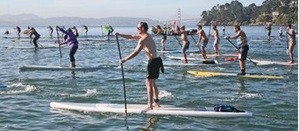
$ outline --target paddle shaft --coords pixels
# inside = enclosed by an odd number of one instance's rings
[[[124,75],[123,64],[121,63],[122,78],[123,82],[124,97],[125,107],[125,113],[127,116],[127,109],[126,94],[125,82]],[[121,52],[119,44],[118,36],[116,36],[116,39],[118,47],[119,55],[120,59],[122,59]]]
[[[238,47],[234,44],[233,45],[232,41],[230,41],[227,37],[226,39],[230,42],[228,43],[232,43],[230,44],[232,45],[239,51]],[[256,63],[252,61],[248,56],[247,58],[248,60],[255,65],[256,65]]]
[[[191,37],[195,43],[196,45],[197,43],[194,37],[193,36],[192,34]],[[199,46],[197,46],[199,50],[200,52],[201,50]]]
[[[286,33],[285,37],[286,35],[286,39],[287,51],[287,56],[289,53],[289,46],[288,42],[289,44],[288,35],[289,35],[287,31]]]
[[[208,41],[210,37],[210,33],[211,27],[213,22],[211,22],[211,24],[209,28],[208,39]]]
[[[56,28],[57,33],[57,37],[58,41],[60,54],[60,58],[62,58],[62,55],[60,42],[58,29]]]
[[[176,36],[175,34],[174,36],[178,42],[180,46],[181,48],[182,46],[179,40]]]

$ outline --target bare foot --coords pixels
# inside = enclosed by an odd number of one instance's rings
[[[148,106],[144,109],[147,110],[153,110],[153,106],[151,105],[146,105]]]
[[[288,63],[290,64],[294,64],[294,60],[292,60]]]
[[[183,64],[187,64],[189,62],[187,60],[183,60],[182,62]]]
[[[160,104],[158,102],[156,103],[157,102],[153,103],[153,107],[158,108],[156,107],[160,107]]]

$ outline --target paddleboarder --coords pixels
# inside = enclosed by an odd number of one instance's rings
[[[7,30],[3,33],[6,35],[10,34],[9,31],[10,30]]]
[[[52,40],[53,36],[53,29],[50,25],[48,28],[50,33],[50,37]]]
[[[268,40],[270,40],[271,32],[271,24],[269,23],[268,22],[265,26],[265,28],[267,31]]]
[[[17,36],[18,34],[18,39],[20,39],[21,28],[18,26],[17,25],[15,29],[16,29]]]
[[[156,26],[157,32],[157,34],[161,34],[162,36],[161,42],[162,50],[163,51],[167,50],[165,48],[165,42],[167,39],[167,35],[166,35],[164,30],[162,29],[160,25],[158,25]]]
[[[137,45],[134,50],[131,54],[124,58],[120,59],[120,63],[124,63],[138,55],[141,50],[143,49],[148,60],[146,81],[147,93],[148,100],[147,109],[153,109],[153,107],[160,107],[159,103],[158,90],[156,83],[156,79],[158,79],[159,75],[160,68],[163,73],[164,71],[163,64],[161,58],[157,56],[157,52],[156,45],[153,39],[149,33],[147,32],[148,30],[148,24],[145,22],[140,22],[137,26],[137,30],[138,34],[136,35],[130,35],[117,33],[114,35],[123,37],[127,39],[134,39],[138,41]]]
[[[109,24],[108,31],[108,35],[107,33],[108,37],[108,40],[110,40],[110,36],[113,32],[114,30],[112,26],[110,25]]]
[[[87,37],[88,27],[85,25],[83,25],[84,30]]]
[[[37,41],[40,37],[40,34],[36,31],[34,27],[31,27],[30,30],[29,35],[30,33],[29,38],[32,40],[33,39],[32,43],[33,41],[33,43],[35,46],[36,49],[38,46]],[[34,35],[34,38],[31,37]]]
[[[280,26],[278,31],[280,38],[284,37],[283,36],[282,26],[281,28]]]
[[[225,24],[222,29],[223,35],[225,35],[225,29],[226,31],[225,27],[226,29]]]
[[[183,43],[182,50],[182,54],[184,58],[183,64],[184,63],[188,63],[187,57],[186,50],[189,49],[190,42],[188,41],[187,36],[187,32],[185,31],[185,27],[183,24],[180,28],[181,40]]]
[[[220,41],[219,34],[217,27],[217,25],[213,25],[213,30],[214,30],[213,34],[210,34],[211,37],[214,37],[214,45],[213,43],[214,50],[216,55],[219,55],[219,45]]]
[[[70,51],[69,55],[70,59],[70,67],[72,68],[76,67],[75,61],[75,57],[74,56],[78,48],[78,43],[77,38],[73,32],[71,28],[67,29],[67,31],[66,31],[58,26],[55,27],[58,29],[66,35],[66,37],[65,41],[62,42],[61,45],[64,44],[65,44],[69,43],[70,47]]]
[[[246,75],[246,68],[245,61],[247,57],[248,49],[249,51],[249,45],[247,43],[247,38],[245,32],[242,30],[241,30],[239,25],[234,25],[234,27],[233,28],[236,33],[236,35],[234,36],[225,36],[226,39],[237,39],[238,49],[239,53],[238,60],[239,58],[239,63],[241,71],[241,72],[237,74],[240,75]]]
[[[202,30],[202,25],[198,25],[198,30],[197,34],[199,35],[199,39],[196,45],[197,46],[199,46],[200,42],[202,42],[202,45],[200,47],[202,54],[202,58],[205,59],[207,58],[205,48],[206,47],[208,43],[208,39],[203,29]]]
[[[288,63],[293,64],[294,62],[293,55],[293,51],[296,44],[296,34],[294,28],[293,30],[291,24],[287,24],[286,27],[287,30],[286,35],[287,35],[288,43],[289,44],[288,47],[289,47],[288,49],[290,58],[290,62]]]

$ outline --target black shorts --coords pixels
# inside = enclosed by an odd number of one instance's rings
[[[167,36],[165,34],[164,36],[163,34],[162,39],[167,40]]]
[[[150,79],[158,79],[159,75],[159,73],[160,69],[162,64],[163,66],[162,59],[159,57],[151,59],[148,61],[147,70],[147,78]]]
[[[238,59],[242,61],[246,60],[249,48],[249,45],[244,45],[246,46],[239,47],[239,51],[240,53],[238,57]]]
[[[189,49],[190,42],[188,40],[187,43],[182,46],[182,51],[185,52]]]

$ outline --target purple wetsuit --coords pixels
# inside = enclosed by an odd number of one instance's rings
[[[70,55],[70,61],[72,62],[76,61],[75,60],[74,56],[78,48],[78,42],[76,36],[71,32],[65,31],[64,29],[60,28],[58,29],[63,32],[65,34],[66,34],[67,37],[64,42],[60,43],[63,44],[69,43],[70,47],[70,52],[69,57]]]

